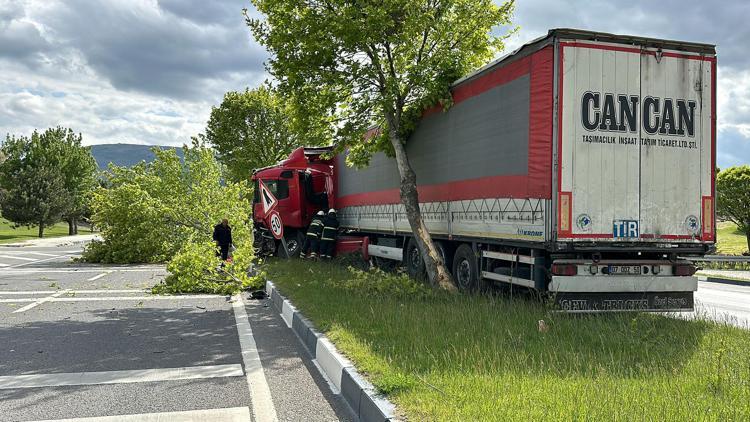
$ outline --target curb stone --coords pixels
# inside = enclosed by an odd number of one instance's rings
[[[701,275],[697,275],[698,280],[708,282],[723,284],[741,286],[746,286],[750,287],[750,281],[741,281],[712,276]]]
[[[318,368],[339,391],[353,411],[360,422],[376,422],[397,421],[395,414],[395,406],[389,401],[377,392],[373,385],[361,376],[351,362],[338,352],[334,345],[322,334],[316,330],[311,322],[307,319],[286,299],[279,293],[272,281],[266,281],[266,292],[276,309],[290,328],[295,332],[306,349],[318,363]]]

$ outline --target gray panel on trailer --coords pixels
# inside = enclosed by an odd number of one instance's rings
[[[491,176],[524,175],[528,173],[528,156],[530,81],[529,75],[525,75],[508,83],[498,86],[455,105],[446,112],[433,113],[422,120],[407,144],[407,152],[420,185],[430,185]],[[345,165],[343,154],[337,158],[339,196],[398,188],[399,176],[393,159],[379,153],[373,156],[367,168],[358,170]]]

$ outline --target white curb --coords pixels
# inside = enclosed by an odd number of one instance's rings
[[[394,405],[376,391],[373,385],[361,376],[351,362],[337,351],[334,345],[323,335],[314,329],[312,323],[308,320],[286,299],[280,295],[272,281],[266,281],[266,292],[275,307],[280,313],[286,324],[295,332],[302,343],[319,365],[316,365],[324,377],[328,379],[344,398],[361,422],[378,421],[376,422],[396,421]]]

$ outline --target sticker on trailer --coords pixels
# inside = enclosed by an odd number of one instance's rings
[[[268,224],[272,234],[279,241],[283,236],[283,224],[280,216],[277,211],[271,211],[271,212],[268,218]]]
[[[264,214],[268,215],[269,212],[273,211],[278,203],[277,199],[263,182],[263,181],[259,179],[259,186],[261,201],[263,206]]]
[[[615,220],[613,223],[613,238],[639,238],[639,225],[638,221],[634,220]]]

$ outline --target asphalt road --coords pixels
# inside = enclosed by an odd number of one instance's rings
[[[246,295],[232,297],[201,295],[178,297],[152,296],[146,291],[166,275],[164,266],[104,266],[75,263],[70,259],[80,253],[80,246],[0,248],[0,421],[62,420],[108,421],[123,420],[151,421],[242,421],[253,420],[314,421],[351,420],[352,413],[341,397],[333,392],[293,333],[265,301],[253,301]]]
[[[698,290],[695,295],[696,311],[696,316],[708,318],[720,322],[724,322],[741,327],[750,329],[750,282],[746,286],[725,284],[714,282],[698,281]]]

